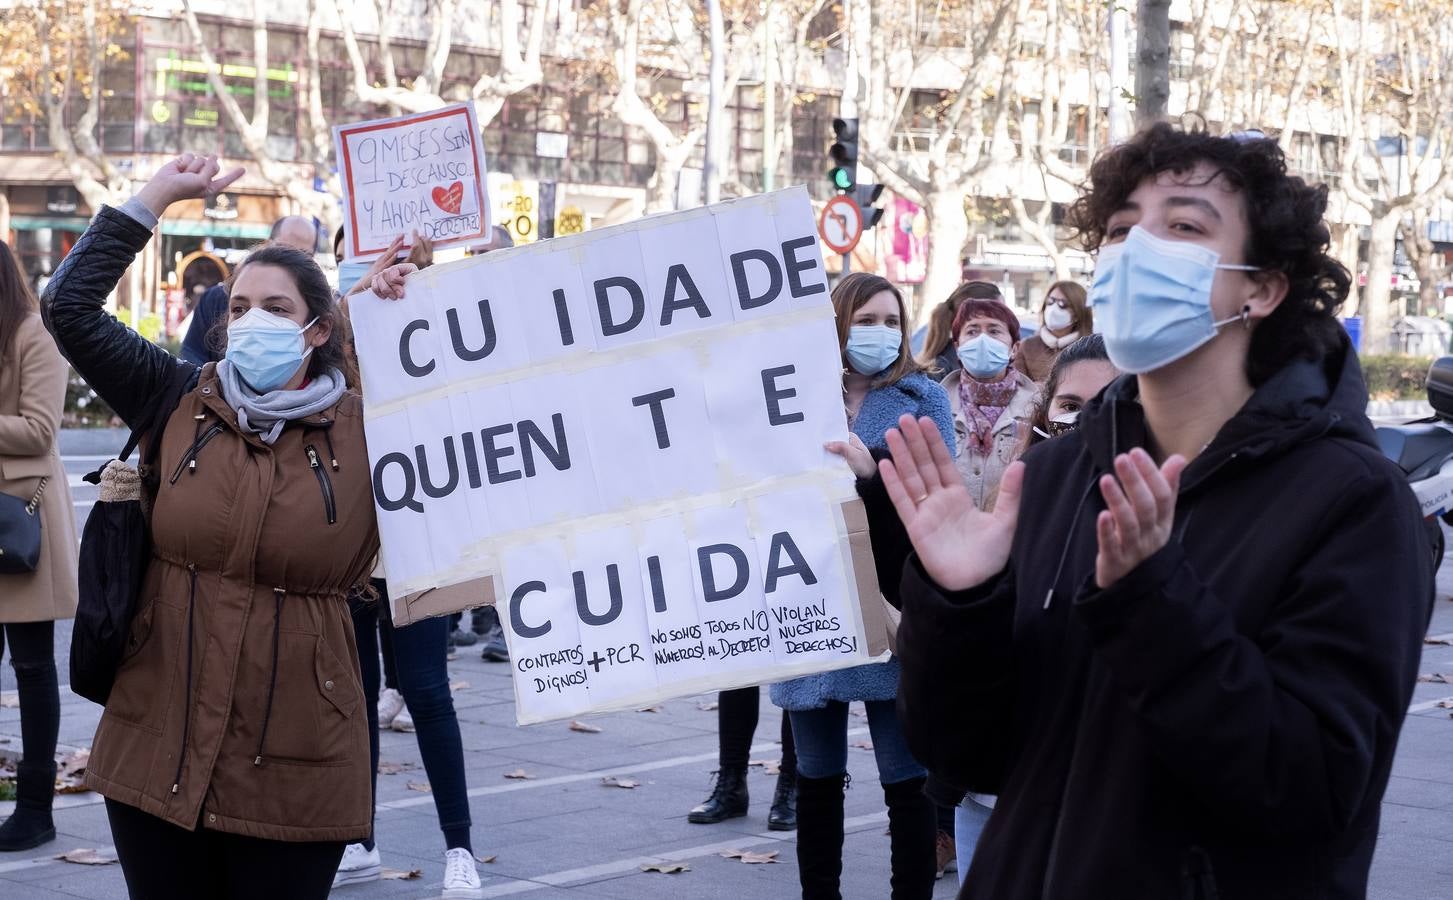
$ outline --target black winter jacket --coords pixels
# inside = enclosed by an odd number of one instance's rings
[[[1095,519],[1105,505],[1095,484],[1117,454],[1146,443],[1135,378],[1120,379],[1082,413],[1078,430],[1029,452],[1021,515],[1009,566],[987,584],[957,594],[936,587],[913,556],[904,567],[898,653],[902,668],[899,710],[913,754],[941,779],[1000,799],[979,844],[961,898],[1359,898],[1365,895],[1382,797],[1415,678],[1433,596],[1433,575],[1418,507],[1399,470],[1380,456],[1364,409],[1368,397],[1349,346],[1334,359],[1293,363],[1262,386],[1183,475],[1172,542],[1124,579],[1103,592],[1094,587]]]

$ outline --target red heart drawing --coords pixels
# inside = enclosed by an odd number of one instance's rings
[[[446,189],[442,187],[435,187],[432,191],[432,198],[435,204],[442,210],[451,214],[458,214],[461,208],[463,195],[463,182],[456,181]]]

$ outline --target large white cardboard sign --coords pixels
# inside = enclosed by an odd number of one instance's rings
[[[439,248],[477,242],[491,234],[490,209],[486,189],[484,149],[472,103],[465,102],[422,113],[335,126],[333,134],[344,198],[345,224],[344,252],[346,260],[373,260],[382,254],[399,234],[410,240],[416,231]]]
[[[403,301],[354,296],[352,314],[364,385],[367,436],[385,566],[398,622],[495,601],[510,645],[519,720],[524,723],[642,705],[673,696],[768,682],[868,661],[859,586],[873,565],[845,523],[844,504],[855,499],[849,470],[822,445],[847,438],[838,340],[809,198],[801,187],[439,265],[410,277]]]

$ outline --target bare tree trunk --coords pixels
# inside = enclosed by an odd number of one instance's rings
[[[1362,315],[1363,351],[1370,353],[1385,353],[1393,350],[1390,329],[1392,311],[1390,307],[1391,282],[1400,216],[1394,211],[1373,219],[1368,252],[1367,282],[1362,294]]]
[[[8,241],[11,223],[11,214],[8,196],[4,191],[0,191],[0,241]]]
[[[1440,316],[1437,284],[1441,273],[1435,264],[1436,250],[1433,242],[1428,235],[1429,211],[1424,207],[1413,208],[1410,216],[1401,222],[1401,231],[1404,248],[1419,280],[1419,314]]]
[[[970,233],[963,206],[964,195],[962,190],[947,188],[927,194],[925,208],[928,225],[928,257],[926,277],[923,286],[924,303],[931,305],[944,300],[962,280],[961,258]]]
[[[1169,98],[1170,0],[1139,0],[1137,20],[1137,60],[1135,84],[1137,99],[1136,117],[1138,126],[1144,127],[1165,117]]]
[[[724,65],[722,57],[725,40],[720,0],[706,0],[709,24],[710,55],[708,80],[709,90],[703,171],[703,202],[708,205],[716,203],[720,199],[723,114]]]

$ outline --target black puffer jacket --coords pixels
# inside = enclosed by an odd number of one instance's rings
[[[1105,507],[1095,484],[1117,453],[1145,444],[1145,425],[1133,378],[1122,379],[1086,408],[1075,434],[1044,443],[1028,455],[1022,512],[1009,567],[989,584],[955,595],[937,588],[912,557],[904,571],[898,650],[903,672],[899,707],[913,754],[945,781],[999,796],[960,898],[1363,898],[1383,793],[1415,677],[1433,596],[1431,567],[1418,508],[1399,471],[1378,454],[1365,412],[1366,392],[1351,348],[1324,364],[1293,363],[1263,386],[1184,474],[1173,541],[1120,582],[1101,592],[1093,584],[1096,514]]]

